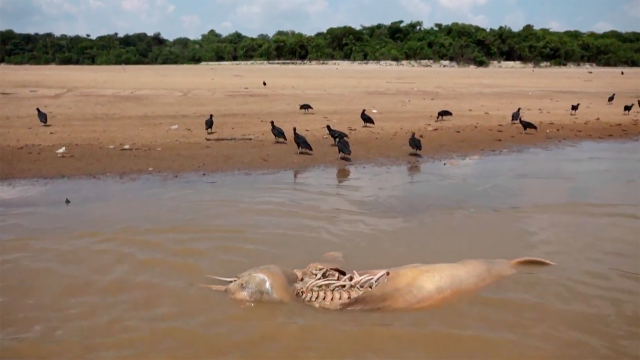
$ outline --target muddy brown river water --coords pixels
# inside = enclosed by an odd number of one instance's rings
[[[622,143],[587,143],[556,150],[532,150],[477,159],[459,160],[455,166],[443,166],[443,162],[425,162],[421,166],[324,168],[298,173],[282,172],[276,174],[189,176],[170,179],[149,176],[134,180],[105,179],[97,180],[13,181],[0,184],[0,358],[5,359],[506,359],[640,359],[640,142]],[[257,265],[274,264],[300,268],[329,251],[342,251],[349,267],[358,269],[388,267],[412,263],[453,262],[469,258],[543,257],[558,263],[552,267],[527,269],[466,297],[427,311],[379,313],[323,311],[295,304],[240,304],[198,285],[207,282],[206,275],[232,276]]]

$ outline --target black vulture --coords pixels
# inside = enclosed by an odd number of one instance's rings
[[[267,85],[265,81],[263,81],[263,86],[267,87],[265,86]]]
[[[271,131],[275,138],[275,142],[279,142],[279,140],[280,138],[285,140],[286,142],[287,140],[286,136],[283,130],[279,127],[275,125],[273,120],[270,121],[271,127]]]
[[[205,130],[206,130],[208,134],[210,134],[213,128],[214,124],[213,116],[214,115],[210,114],[209,118],[205,120]]]
[[[418,151],[422,151],[422,146],[421,141],[419,138],[415,137],[415,132],[412,132],[412,134],[409,140],[409,145],[413,150],[416,154]]]
[[[525,134],[526,130],[529,129],[535,129],[537,132],[537,126],[530,122],[526,121],[521,118],[519,121],[523,128],[523,134]]]
[[[304,136],[297,133],[296,127],[293,127],[294,139],[294,141],[296,145],[298,150],[298,154],[299,154],[301,149],[309,151],[313,151],[312,147]]]
[[[330,136],[331,136],[334,141],[334,146],[338,140],[338,139],[343,138],[348,138],[349,136],[345,133],[341,131],[332,129],[330,125],[327,124],[326,127]]]
[[[633,103],[629,105],[624,105],[624,109],[623,107],[624,112],[628,113],[626,114],[628,115],[630,111],[631,111],[634,105]]]
[[[70,201],[67,197],[65,200],[65,204],[68,206],[70,203]]]
[[[437,115],[436,121],[437,123],[438,119],[444,120],[444,117],[447,116],[452,116],[452,112],[451,112],[447,110],[440,110]]]
[[[609,105],[610,104],[614,101],[614,99],[616,94],[614,92],[607,100]]]
[[[306,104],[299,105],[299,110],[304,110],[305,112],[309,112],[309,110],[313,110],[313,107],[311,105],[304,103]]]
[[[511,123],[519,121],[520,117],[520,112],[521,108],[518,108],[517,111],[513,112],[511,118]]]
[[[363,109],[361,113],[361,118],[364,123],[364,126],[367,126],[367,124],[375,125],[375,123],[373,119],[367,114],[365,113],[367,109]]]
[[[36,108],[39,121],[44,125],[46,125],[48,121],[48,117],[46,113],[42,111],[38,108]]]
[[[574,114],[576,113],[580,105],[580,103],[575,104],[577,105],[571,105],[571,113]]]
[[[338,159],[341,159],[341,155],[343,154],[347,156],[351,156],[351,151],[349,142],[344,138],[340,138],[337,142],[338,154]]]

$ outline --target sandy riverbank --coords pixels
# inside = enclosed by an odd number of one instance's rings
[[[346,164],[336,159],[337,151],[326,134],[326,124],[349,133],[354,163],[413,161],[407,142],[411,130],[422,136],[424,158],[504,150],[514,146],[535,146],[558,145],[570,141],[638,138],[640,131],[637,101],[640,97],[640,70],[598,69],[590,73],[585,69],[456,69],[406,67],[199,65],[193,66],[64,67],[0,66],[0,179],[141,173],[152,172],[175,173],[197,171],[262,170],[293,169],[311,166]],[[274,145],[268,121],[272,119],[286,131],[291,141],[293,125],[311,142],[315,151],[313,156],[297,155],[292,141],[287,145]],[[523,136],[521,126],[509,124],[510,113],[522,107],[523,118],[536,123],[541,131]],[[365,107],[376,122],[376,127],[364,128],[358,114]],[[210,112],[215,115],[215,134],[206,135],[203,122]],[[36,117],[36,106],[49,113],[49,127],[40,126]],[[442,109],[452,110],[454,116],[441,123],[435,123],[436,112]],[[205,140],[222,137],[251,137],[252,141],[218,142]],[[297,110],[300,103],[311,103],[315,109],[310,115]],[[622,105],[636,103],[630,115],[623,115]],[[580,102],[581,106],[576,116],[570,115],[570,105]],[[55,151],[63,146],[67,148],[66,158],[58,157]],[[614,105],[607,105],[606,98],[616,92]],[[126,144],[136,150],[118,150]]]

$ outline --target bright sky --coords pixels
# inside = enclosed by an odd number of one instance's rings
[[[442,23],[460,22],[472,23],[485,27],[497,27],[505,24],[517,30],[529,23],[537,28],[546,27],[556,30],[572,29],[601,32],[613,29],[624,31],[640,31],[640,0],[279,0],[0,0],[0,29],[12,29],[19,32],[48,32],[97,36],[109,33],[160,32],[167,38],[171,39],[182,36],[194,38],[212,29],[224,34],[237,30],[244,34],[254,36],[261,33],[272,34],[278,30],[292,30],[313,34],[333,26],[350,25],[356,27],[399,20],[422,20],[427,27],[437,22]]]

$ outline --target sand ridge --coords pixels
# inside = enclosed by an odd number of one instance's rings
[[[354,164],[384,161],[414,162],[407,140],[413,130],[423,140],[423,160],[444,156],[500,151],[511,147],[556,145],[571,141],[637,138],[640,131],[637,101],[640,97],[640,70],[627,68],[622,76],[619,69],[512,69],[428,68],[365,66],[356,67],[250,65],[178,66],[29,66],[0,66],[0,179],[118,174],[297,169],[318,165],[345,166],[346,162],[337,160],[337,151],[326,131],[326,124],[349,134]],[[510,124],[510,114],[519,107],[523,118],[537,124],[540,132],[523,135],[521,126]],[[292,132],[294,125],[316,150],[312,156],[297,155]],[[274,145],[269,124],[272,119],[290,137],[287,145]],[[365,129],[359,115],[364,107],[377,124]],[[42,127],[36,117],[36,106],[48,113],[50,126]],[[215,117],[214,133],[207,136],[203,123],[211,112]],[[448,109],[454,113],[443,122],[435,122],[437,111]],[[205,140],[231,137],[253,138],[249,141],[221,142]],[[315,109],[307,114],[297,108],[302,103],[310,103]],[[637,103],[629,115],[623,115],[623,105]],[[580,108],[575,116],[570,115],[570,105],[580,102]],[[55,151],[63,146],[67,147],[67,157],[58,157]],[[607,105],[606,98],[616,92],[614,105]],[[120,150],[125,144],[134,150]]]

